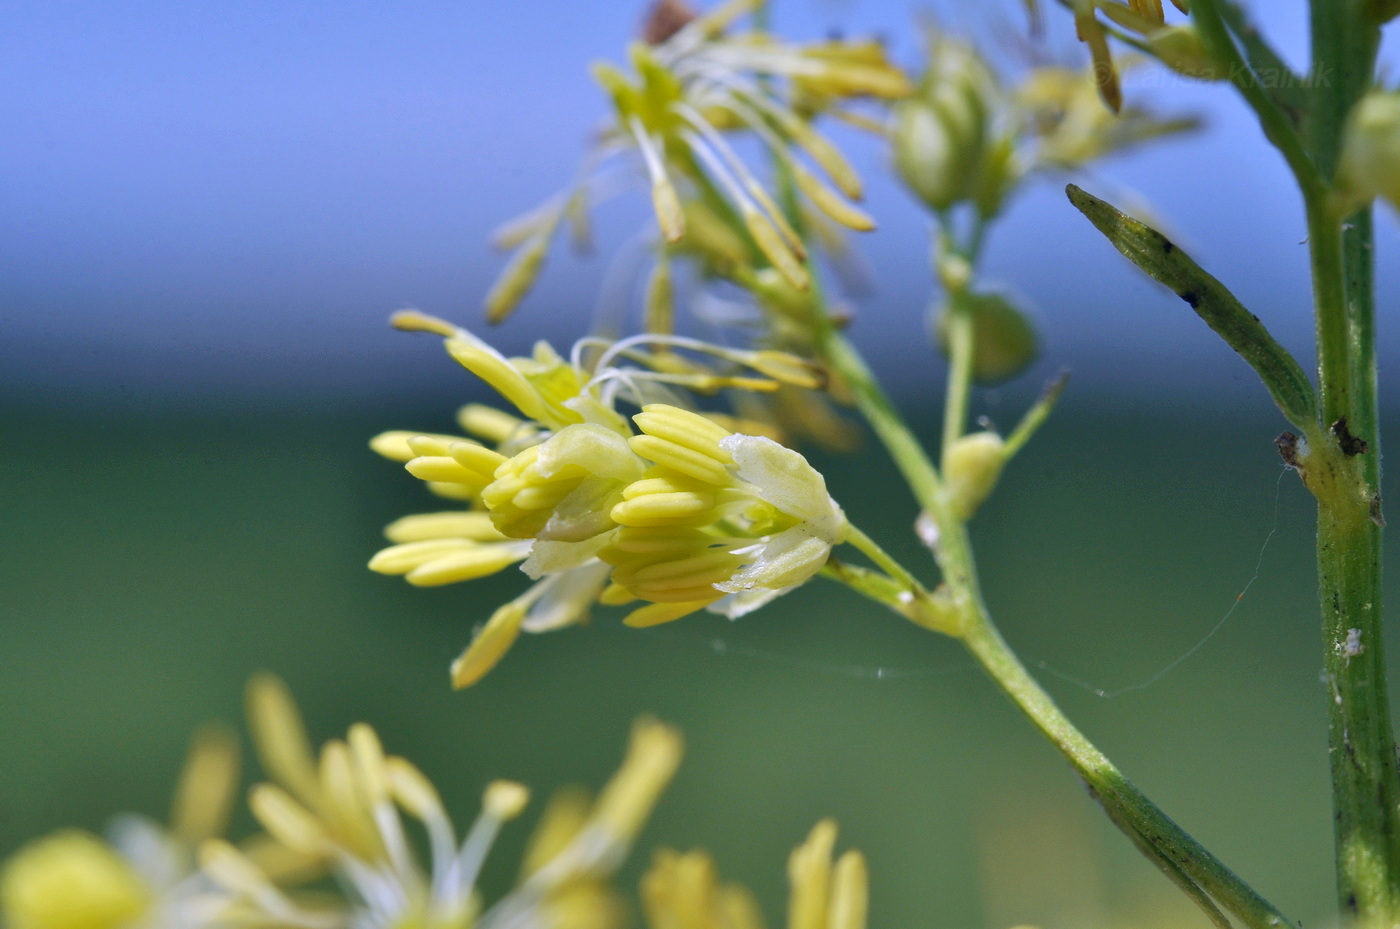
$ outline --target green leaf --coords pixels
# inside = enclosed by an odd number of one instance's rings
[[[1299,364],[1221,282],[1211,276],[1162,234],[1072,184],[1066,189],[1070,200],[1119,251],[1153,279],[1165,285],[1183,299],[1218,334],[1255,369],[1284,416],[1305,432],[1316,428],[1316,400],[1314,390]]]

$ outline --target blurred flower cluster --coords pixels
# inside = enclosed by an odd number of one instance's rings
[[[548,801],[529,841],[515,886],[488,904],[477,881],[499,830],[526,810],[530,791],[518,782],[493,781],[484,789],[481,812],[459,835],[433,785],[410,761],[385,753],[377,733],[362,722],[313,753],[298,711],[282,681],[263,674],[248,685],[248,710],[254,745],[270,781],[253,786],[247,804],[262,831],[236,844],[223,837],[239,779],[238,741],[224,728],[208,728],[196,736],[178,787],[169,827],[133,815],[119,818],[106,839],[78,830],[64,830],[24,846],[0,869],[0,924],[10,929],[464,929],[610,929],[630,924],[628,902],[610,882],[680,763],[683,740],[674,728],[646,717],[635,722],[621,767],[594,799],[581,788],[563,788]],[[643,908],[652,929],[684,925],[757,929],[764,924],[750,895],[736,885],[719,886],[705,854],[662,851],[642,881]],[[853,851],[831,863],[835,826],[823,821],[792,857],[793,929],[864,929],[867,881],[862,857]]]

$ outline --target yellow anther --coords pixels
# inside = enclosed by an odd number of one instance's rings
[[[788,919],[788,929],[827,929],[827,915],[831,878],[831,857],[838,830],[834,821],[827,819],[816,824],[805,842],[794,850],[789,858],[788,869],[790,888]]]
[[[868,872],[864,856],[856,850],[848,850],[837,861],[832,879],[830,910],[827,929],[866,929],[868,905]]]
[[[289,691],[280,678],[270,674],[256,674],[250,681],[246,693],[246,710],[252,732],[253,742],[262,766],[272,778],[301,800],[315,797],[319,789],[315,764],[302,720]]]
[[[826,372],[820,365],[787,352],[771,350],[758,350],[743,354],[743,363],[786,384],[807,389],[821,389],[826,386],[827,381]]]
[[[510,315],[537,280],[543,267],[555,223],[551,222],[544,231],[535,235],[520,247],[492,286],[484,301],[488,322],[495,324],[502,322]]]
[[[240,751],[237,737],[228,727],[213,725],[202,728],[195,733],[176,791],[171,814],[172,830],[183,840],[192,846],[222,833],[226,824],[237,789]]]
[[[556,792],[550,797],[530,838],[522,862],[521,875],[522,879],[536,872],[561,853],[578,834],[586,822],[593,801],[586,790],[576,787],[566,787]]]
[[[715,591],[715,596],[693,601],[676,603],[664,602],[652,603],[633,611],[624,618],[623,624],[633,628],[646,628],[677,620],[707,607],[722,595]]]
[[[312,855],[322,854],[329,850],[329,839],[317,818],[285,791],[273,784],[258,784],[250,792],[248,803],[253,815],[267,832],[283,844],[296,851]]]
[[[876,228],[876,222],[866,213],[843,199],[819,180],[809,171],[794,162],[794,178],[799,189],[815,206],[835,222],[857,231],[870,231]]]
[[[517,782],[505,780],[498,780],[490,783],[485,790],[482,803],[485,810],[491,815],[501,820],[514,819],[522,813],[529,801],[530,793],[527,787]]]
[[[740,210],[747,230],[762,253],[792,287],[800,291],[808,291],[810,284],[810,277],[800,258],[791,249],[770,220],[752,207],[746,205]]]
[[[714,508],[715,498],[711,495],[688,492],[673,493],[650,493],[620,503],[613,507],[610,513],[612,520],[620,525],[641,527],[668,526],[701,518],[706,522],[710,521],[710,511]]]
[[[383,533],[390,541],[398,544],[444,539],[466,539],[479,542],[498,541],[505,539],[496,529],[487,513],[478,511],[450,511],[437,513],[419,514],[403,517],[386,527]]]
[[[496,470],[508,460],[505,455],[476,443],[463,441],[457,441],[450,444],[447,449],[447,454],[464,467],[479,475],[484,475],[489,481],[494,475]]]
[[[478,486],[483,486],[491,480],[490,476],[463,466],[453,458],[444,456],[425,456],[416,458],[406,464],[406,470],[421,480],[438,483],[454,483]]]
[[[715,486],[722,486],[730,481],[729,473],[724,464],[707,452],[686,447],[662,438],[645,434],[630,438],[628,442],[632,450],[640,456],[654,462],[658,465]]]
[[[403,310],[393,314],[390,319],[391,326],[402,331],[413,331],[430,333],[449,338],[457,336],[461,331],[457,327],[439,318],[428,315],[415,310]]]
[[[388,798],[388,785],[385,770],[385,755],[379,737],[372,727],[364,723],[356,723],[350,727],[346,738],[357,778],[363,789],[366,800],[373,804],[384,803]]]
[[[416,586],[439,586],[489,576],[524,559],[528,554],[528,548],[523,548],[517,543],[487,543],[442,555],[416,567],[404,575],[408,582]]]
[[[382,456],[391,460],[405,462],[429,452],[415,451],[414,440],[425,440],[436,442],[443,451],[438,454],[444,454],[447,447],[453,442],[461,441],[461,437],[444,435],[430,435],[419,432],[397,430],[382,433],[369,440],[371,449]]]
[[[446,816],[439,794],[429,779],[415,765],[403,758],[395,756],[386,759],[385,770],[388,788],[395,801],[416,818],[423,821]]]
[[[459,409],[457,416],[458,424],[467,432],[498,445],[505,442],[515,434],[524,421],[504,411],[481,404],[467,404]]]
[[[473,640],[471,644],[451,666],[451,678],[453,687],[459,689],[467,687],[477,682],[494,667],[510,648],[519,634],[527,607],[517,602],[511,602],[499,608]]]
[[[679,730],[644,716],[634,724],[626,755],[620,769],[602,790],[593,813],[593,820],[614,835],[629,840],[634,837],[678,767],[683,750],[683,742]]]

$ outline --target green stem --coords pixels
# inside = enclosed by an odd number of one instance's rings
[[[1317,331],[1322,443],[1304,459],[1303,475],[1318,504],[1317,554],[1323,627],[1324,669],[1330,690],[1328,703],[1339,902],[1345,913],[1365,926],[1390,921],[1400,905],[1400,820],[1396,819],[1400,789],[1387,696],[1381,617],[1381,548],[1379,458],[1369,217],[1353,217],[1347,234],[1326,203],[1308,203]]]
[[[1219,911],[1209,904],[1211,900],[1253,929],[1272,929],[1293,924],[1157,807],[1108,760],[1070,721],[1021,664],[978,603],[963,626],[963,639],[984,670],[1069,761],[1116,824],[1170,876],[1180,884],[1182,876],[1203,895],[1191,894],[1218,926]]]
[[[960,293],[950,293],[948,297],[948,348],[950,356],[942,437],[943,469],[947,470],[949,452],[955,442],[964,434],[970,399],[975,343],[975,334],[972,307]]]
[[[1303,459],[1303,478],[1318,501],[1317,552],[1329,718],[1338,894],[1344,914],[1364,926],[1392,924],[1400,902],[1400,783],[1387,696],[1381,616],[1381,527],[1374,325],[1373,244],[1369,210],[1340,218],[1327,194],[1305,189],[1318,344],[1320,422],[1325,438]],[[1311,0],[1313,102],[1307,124],[1310,156],[1327,181],[1335,175],[1348,113],[1372,83],[1380,31],[1357,0]]]
[[[852,524],[848,524],[845,541],[863,553],[879,568],[891,578],[899,582],[911,593],[925,592],[924,588],[917,578],[860,529]]]
[[[1266,82],[1258,75],[1241,53],[1223,20],[1218,0],[1192,0],[1192,18],[1213,55],[1226,71],[1228,78],[1255,113],[1265,136],[1283,155],[1306,195],[1311,196],[1322,191],[1326,187],[1317,167],[1310,158],[1292,118],[1265,89]]]
[[[838,332],[821,307],[814,311],[814,327],[823,356],[844,378],[862,415],[869,423],[899,469],[921,508],[927,511],[937,504],[941,483],[938,473],[924,448],[883,389],[856,348]]]

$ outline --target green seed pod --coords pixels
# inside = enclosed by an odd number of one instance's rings
[[[1366,95],[1356,104],[1348,118],[1344,134],[1339,170],[1339,186],[1352,205],[1359,206],[1378,195],[1400,208],[1400,92],[1388,92],[1376,90]]]
[[[1004,296],[996,293],[966,292],[958,297],[971,311],[974,332],[973,379],[980,384],[996,384],[1010,379],[1020,373],[1034,361],[1039,353],[1039,337],[1028,317]],[[949,332],[951,316],[948,307],[944,306],[936,310],[935,332],[939,349],[946,357],[949,353]]]

